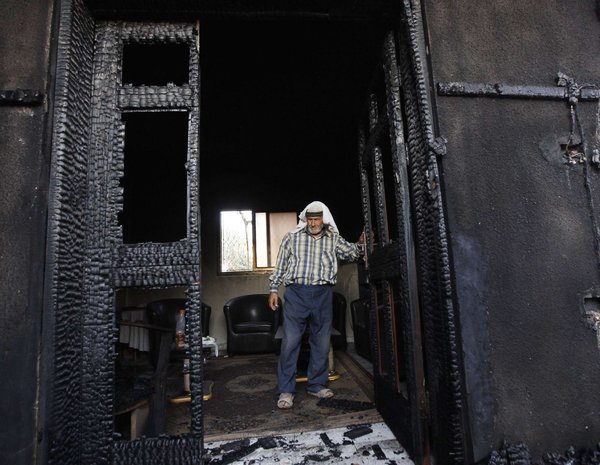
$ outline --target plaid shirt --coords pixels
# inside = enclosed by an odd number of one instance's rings
[[[286,286],[293,283],[307,285],[333,285],[337,282],[338,259],[346,261],[355,261],[363,255],[362,245],[348,242],[337,233],[327,229],[319,239],[315,240],[305,228],[298,231],[288,232],[283,239],[279,251],[275,268],[270,277],[270,292],[277,292],[279,287],[282,283]]]

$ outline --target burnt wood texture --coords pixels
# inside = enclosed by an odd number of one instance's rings
[[[433,136],[425,64],[422,57],[423,33],[419,2],[403,1],[402,6],[402,21],[395,35],[389,34],[383,46],[382,69],[376,73],[372,92],[368,98],[368,124],[363,124],[359,138],[364,218],[369,241],[367,263],[371,300],[371,328],[374,353],[376,402],[383,415],[418,464],[434,455],[436,463],[462,464],[469,461],[466,440],[468,425],[463,407],[464,402],[459,335],[452,299],[452,290],[443,206],[438,173],[437,156],[444,151],[443,140]]]
[[[201,14],[212,18],[392,21],[394,31],[386,37],[359,133],[362,204],[367,241],[376,401],[383,415],[418,464],[432,455],[438,464],[460,464],[478,461],[526,415],[530,424],[564,424],[554,432],[534,427],[519,430],[540,449],[558,438],[582,438],[568,412],[550,410],[545,401],[558,402],[544,383],[544,363],[524,363],[522,358],[578,340],[577,354],[564,350],[569,356],[549,381],[571,395],[581,376],[589,386],[597,386],[597,375],[588,359],[597,360],[597,348],[572,324],[562,324],[553,347],[547,341],[548,320],[570,306],[564,297],[587,285],[581,293],[598,298],[596,279],[600,239],[596,212],[597,150],[588,137],[597,126],[576,129],[582,104],[574,107],[568,85],[553,89],[536,85],[472,84],[451,81],[461,73],[445,72],[444,65],[475,69],[489,57],[464,63],[467,52],[457,58],[445,48],[459,46],[478,21],[462,29],[464,36],[452,32],[470,13],[457,18],[440,3],[428,10],[439,55],[429,55],[432,68],[446,80],[437,86],[436,123],[452,134],[456,157],[439,160],[445,152],[445,141],[434,128],[429,66],[426,61],[424,17],[418,0],[362,2],[265,3],[252,8],[242,2],[154,1],[64,0],[55,3],[59,14],[50,176],[46,296],[52,352],[45,355],[47,415],[41,419],[49,464],[168,463],[199,463],[202,458],[202,360],[200,343],[190,347],[192,391],[192,419],[190,435],[121,441],[113,436],[114,345],[117,337],[114,294],[117,289],[186,286],[191,341],[201,341],[200,313],[201,291],[199,232],[198,164],[199,84],[197,33],[192,23]],[[124,175],[125,126],[121,115],[138,111],[181,111],[189,115],[186,238],[168,243],[125,243],[119,219],[124,202],[120,178]],[[467,335],[468,326],[483,313],[475,291],[469,288],[471,302],[459,293],[468,269],[462,269],[461,236],[482,209],[463,185],[478,186],[480,178],[488,184],[494,204],[533,237],[549,236],[570,247],[558,293],[545,287],[556,267],[535,282],[535,268],[517,297],[490,286],[483,297],[490,327],[473,325],[477,337]],[[189,82],[178,85],[122,85],[121,74],[123,44],[185,44],[189,49]],[[525,128],[521,134],[502,129],[501,108],[510,108],[505,97],[568,100],[568,117],[554,110],[545,123],[554,138],[555,124],[579,141],[564,160],[539,142],[544,159],[553,161],[544,175],[534,168],[539,159],[523,149],[541,139],[538,128],[544,116],[519,106],[511,116]],[[562,237],[547,228],[533,229],[535,214],[542,216],[558,207],[583,218]],[[37,106],[45,100],[41,92],[1,91],[0,105]],[[499,463],[530,463],[524,447],[491,455]],[[510,384],[513,366],[534,389],[533,395],[513,395]],[[476,171],[491,140],[504,157]],[[591,390],[564,409],[580,413],[598,396]],[[494,118],[471,118],[469,111],[478,108],[478,99],[494,103],[485,109],[497,113]],[[503,240],[493,228],[479,233],[478,239],[495,238],[496,256],[504,254]],[[539,206],[525,195],[516,198],[506,195],[536,184]],[[517,236],[510,245],[516,255],[535,249]],[[586,88],[576,97],[580,100],[598,100],[598,88]],[[443,28],[442,11],[449,19],[448,36],[435,36]],[[524,414],[522,398],[542,408]],[[454,261],[451,266],[447,222],[452,232]],[[509,313],[510,305],[519,309],[524,301],[533,311]],[[525,336],[514,336],[514,327],[533,329]],[[129,23],[121,19],[154,19],[162,22]],[[504,65],[497,67],[520,75],[524,69]],[[581,264],[592,281],[577,278]],[[483,215],[494,226],[501,214]],[[494,279],[510,281],[511,275],[496,273]],[[495,338],[494,351],[486,347],[487,337]],[[477,365],[466,359],[473,354],[482,358]],[[447,169],[442,192],[440,167]],[[456,95],[491,99],[440,98]],[[543,72],[531,64],[526,70],[532,74]],[[568,194],[554,196],[568,182]],[[502,389],[491,391],[491,377]],[[469,2],[457,2],[456,9],[470,6]],[[573,18],[586,19],[573,8]],[[548,255],[559,264],[561,254]],[[553,204],[543,204],[547,196],[555,199]],[[478,160],[463,161],[474,152]],[[553,17],[551,8],[540,19]]]
[[[50,238],[53,312],[55,320],[54,343],[55,350],[51,410],[49,417],[49,463],[63,464],[154,463],[198,463],[202,456],[202,379],[203,365],[200,324],[198,165],[198,94],[199,72],[196,33],[193,24],[154,23],[145,25],[119,22],[95,23],[82,1],[64,2],[59,42],[55,127],[53,151],[53,181],[51,193]],[[192,399],[192,418],[190,434],[176,438],[143,438],[132,441],[117,441],[113,433],[113,405],[115,350],[118,335],[115,317],[115,291],[125,287],[164,288],[172,286],[187,286],[187,311],[189,327]],[[187,236],[174,243],[124,244],[118,213],[124,208],[121,183],[124,167],[124,127],[121,121],[122,113],[131,109],[158,111],[180,110],[188,113],[188,158],[186,164],[188,188]],[[178,87],[121,86],[122,47],[126,43],[181,43],[189,47],[189,84]]]
[[[83,404],[81,379],[84,375],[83,353],[86,349],[83,334],[82,316],[87,306],[87,297],[80,288],[85,276],[85,252],[86,176],[89,159],[89,120],[91,116],[91,103],[93,44],[94,23],[81,2],[73,2],[62,9],[61,16],[62,25],[58,38],[58,49],[53,140],[48,233],[50,297],[54,322],[52,373],[46,429],[48,445],[48,462],[65,465],[82,463],[89,424],[83,425],[87,409],[93,409],[95,402],[86,408]],[[100,454],[106,455],[108,446],[91,438],[93,445],[103,445]],[[110,374],[106,371],[94,374],[110,383]]]
[[[458,321],[453,302],[453,293],[444,207],[437,158],[443,151],[443,139],[434,135],[428,84],[427,67],[422,39],[424,35],[420,2],[403,0],[405,27],[400,29],[399,41],[402,57],[400,66],[404,87],[404,98],[408,123],[407,143],[409,160],[416,250],[420,296],[429,416],[432,452],[438,462],[459,464],[471,461],[466,443],[468,432],[468,424],[466,419],[461,347]]]

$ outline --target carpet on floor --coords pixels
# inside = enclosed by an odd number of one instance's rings
[[[339,378],[328,385],[335,393],[335,398],[325,401],[306,394],[306,383],[298,383],[293,408],[286,410],[277,409],[277,378],[276,374],[277,356],[273,354],[236,356],[207,360],[205,367],[205,378],[214,382],[212,398],[204,403],[204,441],[217,441],[285,434],[306,431],[314,431],[346,426],[374,423],[382,421],[372,402],[372,380],[345,352],[335,353],[335,368]],[[168,434],[178,435],[189,431],[189,404],[171,405],[167,412]]]

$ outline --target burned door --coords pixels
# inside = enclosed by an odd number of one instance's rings
[[[368,96],[367,108],[368,114],[359,130],[359,146],[364,218],[368,247],[366,266],[370,285],[371,339],[374,344],[374,374],[376,405],[416,462],[420,463],[424,456],[426,433],[423,422],[426,412],[426,403],[421,342],[421,332],[410,202],[407,153],[400,90],[400,79],[393,32],[389,32],[384,39],[381,65],[376,74]]]
[[[366,266],[369,283],[372,351],[374,355],[375,403],[388,424],[417,463],[469,463],[465,447],[466,425],[458,328],[454,312],[447,243],[436,157],[443,153],[443,140],[433,136],[425,72],[421,56],[423,31],[417,2],[404,1],[400,28],[387,34],[382,49],[382,60],[371,85],[364,119],[359,129],[359,148],[364,220],[367,234],[367,253]]]
[[[82,355],[81,412],[83,445],[80,463],[198,463],[202,456],[202,371],[199,224],[198,173],[199,70],[196,28],[194,24],[98,22],[95,28],[91,100],[90,149],[87,170],[84,265],[82,292],[86,299],[82,312],[82,336],[84,348]],[[185,291],[191,377],[191,416],[189,434],[175,438],[165,436],[165,379],[160,377],[159,370],[166,364],[164,355],[154,373],[151,388],[153,395],[150,407],[154,429],[144,431],[142,438],[120,439],[114,428],[117,416],[115,363],[119,318],[116,312],[119,293],[132,289],[147,292],[181,287]],[[166,347],[166,337],[160,343]]]

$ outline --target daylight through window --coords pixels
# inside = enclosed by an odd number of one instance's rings
[[[293,229],[296,225],[296,213],[292,212],[277,213],[259,212],[253,212],[249,210],[238,210],[234,211],[222,211],[220,216],[221,226],[221,263],[220,272],[225,273],[254,272],[270,270],[275,264],[279,247],[285,234]]]

